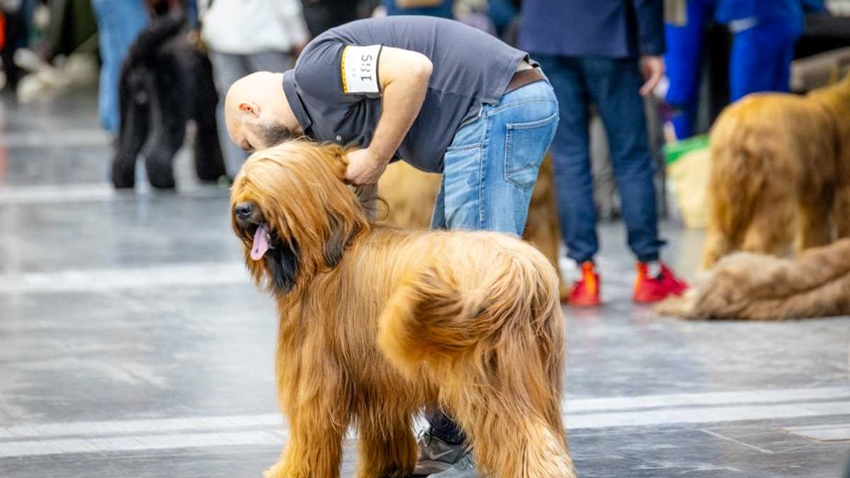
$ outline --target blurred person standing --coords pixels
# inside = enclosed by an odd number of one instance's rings
[[[762,91],[789,92],[790,88],[790,72],[795,43],[803,31],[804,9],[819,11],[826,11],[822,1],[818,0],[718,0],[716,15],[717,21],[728,26],[733,35],[733,41],[730,62],[730,99],[734,102],[750,93]]]
[[[102,65],[100,75],[98,112],[101,122],[115,137],[118,133],[120,120],[119,115],[119,109],[118,86],[122,63],[131,45],[148,23],[148,14],[143,0],[91,0],[98,26],[98,36]]]
[[[27,25],[25,19],[24,6],[21,0],[0,0],[0,57],[6,84],[2,87],[7,87],[12,91],[16,91],[18,82],[22,75],[20,69],[13,60],[15,51],[20,47],[25,45],[27,34]]]
[[[198,4],[202,26],[202,38],[209,51],[216,86],[220,99],[217,111],[218,129],[228,176],[234,178],[248,154],[229,140],[224,120],[224,99],[229,88],[237,79],[258,71],[282,72],[293,68],[295,58],[310,38],[299,0],[199,0]]]
[[[703,52],[707,26],[713,18],[717,0],[680,0],[684,4],[684,17],[677,21],[672,19],[665,24],[666,51],[665,55],[666,73],[670,84],[665,99],[673,110],[672,121],[677,139],[685,139],[693,136],[699,101],[699,92],[702,75]]]
[[[546,73],[558,97],[561,120],[551,149],[562,232],[568,251],[568,257],[578,264],[582,274],[571,292],[570,303],[576,306],[596,306],[600,304],[600,285],[594,262],[598,247],[596,228],[597,214],[594,206],[588,128],[590,105],[594,104],[608,134],[611,159],[628,234],[628,244],[637,258],[637,277],[632,300],[641,303],[658,301],[669,295],[679,295],[687,288],[660,259],[660,250],[665,243],[659,238],[653,160],[649,150],[647,127],[642,96],[650,95],[664,74],[663,0],[597,0],[591,7],[584,0],[524,0],[522,7],[522,22],[519,35],[520,47],[532,54]]]

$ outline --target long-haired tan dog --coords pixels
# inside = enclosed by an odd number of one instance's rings
[[[266,473],[268,477],[338,477],[343,438],[350,424],[357,429],[359,440],[358,478],[402,477],[412,472],[417,458],[411,418],[423,406],[440,405],[460,422],[474,448],[473,455],[483,474],[495,478],[574,478],[560,411],[564,352],[564,322],[558,298],[558,277],[548,260],[532,246],[500,233],[412,231],[370,224],[355,194],[344,184],[344,152],[339,147],[291,142],[254,154],[243,167],[232,188],[233,228],[245,246],[246,262],[256,284],[274,294],[279,314],[279,337],[276,363],[279,398],[292,432],[280,461]]]
[[[656,308],[656,313],[694,319],[785,320],[842,315],[850,315],[850,239],[844,239],[824,247],[811,249],[805,252],[796,260],[792,260],[751,253],[736,253],[721,259],[705,280],[682,297],[667,299]]]
[[[379,181],[378,194],[388,204],[388,211],[384,223],[405,228],[420,229],[428,229],[436,196],[440,186],[440,175],[422,172],[403,162],[399,162],[389,166]],[[541,165],[539,175],[532,194],[523,239],[530,242],[542,252],[558,271],[559,249],[561,240],[552,171],[551,161],[548,156]],[[569,294],[569,287],[562,279],[560,287],[561,298],[565,301]]]
[[[709,187],[710,214],[707,240],[703,255],[703,268],[709,268],[721,257],[736,250],[781,255],[787,252],[796,232],[796,251],[828,244],[836,237],[850,237],[850,75],[841,82],[812,92],[805,96],[782,94],[753,94],[724,110],[711,132],[711,150],[712,160]]]

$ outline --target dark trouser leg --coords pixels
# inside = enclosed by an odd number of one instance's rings
[[[658,239],[656,194],[653,179],[655,169],[648,143],[647,130],[643,101],[639,94],[639,88],[643,82],[636,59],[622,59],[587,58],[581,60],[590,93],[608,133],[612,164],[621,198],[623,218],[627,226],[629,247],[641,262],[657,260],[664,242]]]
[[[560,224],[564,241],[567,247],[567,256],[578,263],[593,259],[598,250],[598,241],[595,228],[597,219],[593,196],[593,184],[589,152],[588,115],[589,101],[587,87],[579,63],[580,59],[552,56],[536,57],[554,88],[559,104],[560,120],[551,150]]]

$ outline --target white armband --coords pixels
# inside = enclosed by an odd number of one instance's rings
[[[380,93],[380,85],[378,79],[378,60],[380,56],[382,45],[360,46],[347,45],[342,52],[341,66],[342,84],[344,94]]]

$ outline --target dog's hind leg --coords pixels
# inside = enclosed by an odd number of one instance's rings
[[[831,213],[834,201],[834,194],[831,190],[819,195],[804,195],[798,210],[798,229],[795,250],[797,254],[811,248],[823,246],[832,242],[833,227]]]
[[[135,184],[135,170],[137,158],[145,143],[149,130],[149,94],[143,89],[131,89],[129,72],[123,72],[120,87],[120,129],[114,152],[111,169],[111,176],[113,184],[116,188],[133,188]],[[143,86],[142,82],[136,81],[136,86]],[[135,75],[142,75],[146,72],[138,71]]]
[[[837,191],[834,203],[833,205],[832,216],[838,238],[850,238],[850,185]]]
[[[161,189],[173,189],[175,185],[173,169],[173,159],[185,139],[185,126],[188,118],[183,108],[178,105],[170,105],[166,103],[166,98],[161,97],[162,89],[152,92],[150,104],[151,116],[151,133],[143,154],[149,182],[153,187]]]
[[[382,403],[391,405],[383,406],[377,401],[365,405],[366,409],[356,417],[358,436],[358,460],[356,478],[402,478],[412,474],[416,463],[417,451],[411,420],[412,412],[393,404],[393,397],[384,396],[380,399]],[[385,393],[395,393],[390,390]]]
[[[467,434],[473,453],[473,457],[483,476],[494,478],[575,478],[576,474],[569,453],[560,413],[560,403],[554,391],[544,382],[546,374],[527,363],[523,378],[509,386],[511,380],[504,377],[495,378],[482,375],[458,383],[449,390],[443,390],[441,397]],[[512,354],[510,358],[494,358],[492,362],[509,361],[523,363],[524,359],[534,362],[532,357],[517,358]],[[493,368],[505,368],[495,364]]]
[[[793,197],[789,197],[781,195],[767,195],[753,208],[753,219],[746,229],[741,244],[741,251],[779,256],[785,256],[790,252],[790,248],[795,232],[795,208],[792,202]]]
[[[703,249],[701,267],[704,271],[713,267],[720,258],[732,252],[734,248],[730,240],[721,232],[715,228],[709,226]]]

